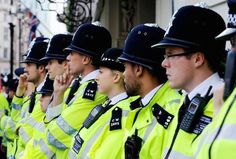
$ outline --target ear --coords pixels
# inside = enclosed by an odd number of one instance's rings
[[[40,65],[38,68],[39,72],[41,73],[45,71],[45,66],[44,65]]]
[[[85,56],[84,54],[82,61],[83,64],[86,65],[91,63],[92,59],[93,58],[89,56]]]
[[[135,73],[137,77],[139,77],[143,75],[144,68],[142,67],[144,66],[139,65],[135,65],[135,69],[134,67],[135,71]]]
[[[118,72],[120,71],[113,71],[113,79],[114,83],[118,83],[120,81],[121,77],[122,74]]]
[[[65,59],[62,63],[64,69],[65,71],[68,67],[68,61],[66,60]]]
[[[194,63],[195,67],[199,67],[202,66],[205,62],[205,55],[201,52],[196,52],[198,53],[194,54],[195,58],[194,59]]]

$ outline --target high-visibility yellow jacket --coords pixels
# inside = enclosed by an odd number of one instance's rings
[[[76,137],[74,138],[72,146],[69,153],[68,158],[72,158],[70,159],[77,158],[86,158],[88,151],[89,153],[90,148],[100,135],[102,132],[104,128],[110,121],[110,119],[112,115],[112,110],[117,107],[121,108],[123,112],[124,111],[129,111],[130,109],[130,103],[139,97],[137,96],[133,97],[127,97],[123,99],[119,99],[114,105],[102,115],[98,118],[96,122],[91,125],[88,129],[84,127],[79,133],[80,138],[83,140],[83,143],[81,148],[80,149],[78,154],[73,150],[74,148],[75,138],[77,138],[78,134],[76,134]]]
[[[73,135],[81,128],[83,122],[93,107],[104,102],[105,100],[105,96],[97,92],[97,85],[95,81],[96,80],[88,80],[81,84],[76,93],[75,92],[75,97],[74,97],[66,108],[67,109],[63,110],[60,116],[54,120],[53,120],[48,124],[46,132],[48,143],[52,145],[57,148],[56,155],[57,156],[61,158],[63,157],[61,156],[67,156],[67,154],[71,145],[73,139]]]
[[[29,158],[36,159],[51,159],[55,158],[55,148],[47,143],[47,139],[45,135],[46,126],[43,121],[36,123],[32,138],[29,141],[26,146],[23,155],[19,158],[22,159],[31,159]]]
[[[153,158],[160,158],[162,151],[162,147],[163,137],[165,133],[165,132],[169,130],[169,124],[173,123],[173,118],[175,118],[172,113],[169,112],[165,110],[168,105],[180,104],[180,99],[181,97],[177,90],[171,89],[168,82],[166,82],[155,94],[148,104],[142,108],[138,114],[138,115],[134,124],[132,125],[130,130],[128,136],[130,136],[135,133],[135,129],[137,129],[138,135],[143,141],[143,143],[139,154],[139,158],[145,159],[146,158],[152,159]],[[133,123],[135,115],[130,115],[131,118],[130,118],[128,123]],[[134,113],[137,114],[137,112]],[[130,125],[128,128],[129,129]]]
[[[152,129],[153,124],[156,120],[152,112],[152,108],[155,103],[157,103],[162,106],[166,104],[170,101],[171,101],[178,96],[179,96],[177,92],[173,90],[171,90],[168,84],[169,83],[166,83],[158,90],[150,100],[147,105],[143,106],[142,109],[138,108],[128,113],[122,112],[122,123],[123,127],[120,129],[111,131],[110,128],[111,128],[109,122],[97,140],[93,145],[88,154],[88,158],[97,158],[95,159],[104,158],[124,158],[124,145],[126,140],[128,136],[132,135],[136,128],[137,130],[138,128],[138,136],[147,141],[150,136],[150,133]],[[143,145],[142,149],[143,148],[144,148],[148,145]],[[149,127],[151,127],[151,130],[149,131]]]
[[[235,149],[236,145],[236,118],[235,120],[236,112],[236,89],[234,89],[234,90],[225,102],[217,115],[209,125],[198,138],[197,140],[193,142],[193,151],[194,157],[192,158],[201,159],[231,159],[236,158],[236,153]]]

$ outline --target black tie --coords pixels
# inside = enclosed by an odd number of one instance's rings
[[[29,111],[27,112],[32,113],[33,109],[34,109],[35,103],[36,91],[35,91],[31,94],[30,98]]]
[[[66,104],[70,104],[69,103],[74,96],[75,93],[78,89],[80,85],[80,78],[79,77],[75,79],[73,83],[70,91],[67,98],[66,103]]]
[[[144,106],[143,105],[141,101],[141,97],[140,97],[134,101],[130,103],[130,109],[133,110],[137,108]]]

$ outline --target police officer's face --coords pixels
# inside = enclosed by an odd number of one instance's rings
[[[58,75],[62,75],[65,71],[67,67],[67,61],[63,61],[60,65],[58,62],[58,60],[52,59],[53,60],[49,60],[47,65],[46,68],[48,70],[49,78],[52,80],[54,80],[57,74]]]
[[[83,73],[84,68],[84,64],[83,64],[85,56],[86,55],[83,55],[79,53],[75,52],[72,52],[68,55],[67,60],[68,58],[68,62],[70,74],[74,75],[78,75]]]
[[[27,76],[28,83],[29,82],[33,82],[31,83],[37,84],[40,78],[40,70],[42,66],[37,67],[37,65],[33,63],[25,63],[25,67],[24,69]]]
[[[141,88],[139,81],[138,83],[137,75],[135,74],[137,65],[132,65],[132,64],[128,62],[124,62],[125,70],[123,74],[124,74],[125,89],[126,89],[127,94],[132,96],[135,95],[139,95],[139,94],[140,86]]]
[[[51,96],[49,95],[42,95],[40,98],[40,103],[42,112],[46,112],[48,106],[50,101]]]
[[[100,67],[98,77],[97,75],[96,79],[98,86],[99,93],[100,92],[104,94],[109,95],[112,90],[113,90],[115,74],[112,71],[112,70],[106,67]]]
[[[166,54],[165,58],[162,63],[162,68],[163,66],[166,70],[166,74],[168,79],[170,83],[170,87],[172,88],[179,89],[183,89],[187,91],[188,89],[193,87],[195,81],[194,80],[194,63],[190,54],[188,58],[186,55],[176,56],[172,56],[170,55],[175,55],[184,53],[185,52],[184,49],[177,47],[167,47],[165,53]],[[171,56],[169,57],[168,57],[169,55]]]

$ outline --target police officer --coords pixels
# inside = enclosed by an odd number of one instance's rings
[[[20,159],[37,158],[43,159],[47,159],[55,157],[55,153],[52,149],[52,147],[48,146],[46,138],[44,137],[45,135],[45,131],[46,127],[44,123],[45,122],[40,121],[42,122],[37,122],[35,126],[36,128],[33,133],[32,137],[29,141],[26,146],[23,154],[20,158]],[[48,106],[50,101],[51,96],[53,92],[53,80],[49,79],[49,74],[46,79],[42,88],[41,89],[38,93],[41,94],[41,95],[40,99],[39,99],[42,112],[46,112]]]
[[[25,74],[21,75],[19,79],[19,83],[16,92],[14,98],[13,96],[11,117],[14,122],[18,122],[15,128],[17,132],[17,136],[16,137],[14,141],[14,148],[10,148],[9,150],[12,150],[14,157],[17,157],[19,153],[21,153],[24,149],[26,144],[32,136],[34,126],[39,118],[38,118],[41,113],[40,106],[38,103],[39,97],[40,95],[36,93],[37,89],[39,91],[41,88],[46,75],[45,63],[39,61],[45,54],[47,47],[48,43],[48,39],[39,37],[33,40],[30,45],[28,49],[26,54],[23,56],[27,57],[21,62],[25,64]],[[34,84],[36,91],[29,97],[24,97],[27,87],[28,81]],[[16,138],[20,138],[16,140],[17,139]],[[18,134],[19,131],[19,136]]]
[[[164,148],[163,158],[180,158],[182,159],[191,157],[192,153],[191,144],[207,125],[211,122],[213,113],[211,96],[214,89],[222,83],[221,79],[218,72],[222,71],[221,64],[223,61],[225,54],[225,42],[215,40],[215,36],[225,29],[225,24],[221,16],[212,10],[198,6],[184,6],[177,11],[173,16],[164,38],[155,47],[165,48],[165,58],[161,65],[167,70],[165,71],[170,82],[170,88],[181,89],[186,92],[184,104],[177,106],[170,107],[175,109],[169,112],[176,112],[174,120],[164,140],[167,143]]]
[[[198,140],[194,141],[193,145],[194,149],[194,158],[201,159],[205,159],[212,158],[210,159],[231,158],[236,158],[236,155],[234,147],[236,146],[236,141],[235,130],[236,124],[235,115],[236,107],[235,96],[236,92],[235,85],[235,43],[236,27],[235,23],[236,9],[236,0],[228,0],[227,2],[229,7],[228,16],[228,23],[227,28],[222,33],[217,36],[217,39],[222,40],[230,40],[232,46],[232,50],[228,54],[226,63],[225,78],[225,87],[224,96],[225,102],[221,107],[217,115],[209,126],[203,132],[200,136]],[[224,97],[219,97],[222,98]]]
[[[40,60],[43,61],[48,64],[47,65],[46,68],[48,72],[49,78],[52,80],[54,80],[57,75],[61,75],[68,70],[68,60],[66,59],[68,55],[68,52],[65,52],[64,49],[70,45],[72,39],[72,35],[58,34],[56,35],[54,35],[50,41],[45,57],[44,57]],[[65,97],[63,98],[67,98],[70,88],[68,88],[65,94]]]
[[[46,100],[51,93],[52,89],[51,88],[52,84],[51,84],[56,75],[61,75],[66,71],[68,66],[66,58],[68,54],[68,53],[63,50],[71,43],[72,37],[71,35],[59,34],[53,36],[48,45],[48,47],[45,56],[39,60],[47,64],[46,68],[48,71],[48,76],[44,85],[45,87],[49,89],[49,93],[47,96],[43,97],[43,101]],[[48,104],[46,107],[42,108],[42,103],[41,106],[41,111],[43,112],[41,115],[41,119],[36,125],[37,129],[34,130],[33,136],[31,140],[27,145],[22,158],[41,158],[39,159],[46,158],[50,158],[55,155],[55,151],[56,151],[53,147],[47,144],[47,141],[45,133],[44,134],[47,125],[42,120],[45,114]],[[44,87],[44,92],[46,91]]]
[[[156,24],[142,24],[133,28],[127,37],[123,54],[119,58],[125,64],[125,73],[124,71],[126,89],[129,95],[141,95],[141,100],[135,104],[135,107],[141,107],[141,109],[137,109],[128,114],[127,125],[126,129],[127,129],[129,133],[127,133],[128,137],[125,143],[125,158],[159,158],[161,146],[150,145],[153,143],[154,136],[158,136],[160,141],[162,140],[162,136],[156,134],[154,127],[158,125],[159,133],[164,129],[167,129],[174,116],[163,109],[170,102],[178,102],[180,97],[178,91],[170,89],[169,84],[166,80],[165,71],[161,66],[161,62],[163,59],[164,49],[151,49],[152,45],[159,42],[164,36],[165,31]]]
[[[40,61],[43,61],[48,64],[47,65],[46,68],[50,79],[53,80],[54,80],[56,75],[61,75],[66,71],[68,66],[67,61],[68,52],[65,52],[64,49],[70,45],[72,39],[72,35],[60,34],[55,34],[51,39],[48,46],[47,51],[45,55]]]
[[[69,63],[69,71],[60,76],[56,76],[54,83],[54,94],[51,108],[47,113],[47,120],[51,123],[49,123],[47,132],[47,137],[49,144],[53,145],[57,149],[56,156],[59,158],[66,158],[68,152],[72,142],[73,138],[73,134],[78,131],[81,127],[84,120],[93,107],[104,102],[105,96],[97,92],[97,84],[95,78],[98,73],[98,61],[105,50],[111,46],[111,36],[108,30],[103,27],[97,23],[91,24],[83,24],[78,28],[73,37],[71,44],[65,50],[70,52],[68,57]],[[66,104],[63,100],[64,94],[74,76],[78,76],[81,75],[81,79],[80,83],[77,83],[77,91],[74,92],[72,98],[69,103]],[[61,112],[63,105],[66,105],[67,108]]]
[[[99,65],[100,65],[99,74],[96,78],[98,84],[98,88],[99,92],[105,94],[109,99],[102,105],[96,106],[91,112],[84,122],[83,127],[76,135],[73,142],[73,146],[68,156],[70,158],[84,158],[88,157],[88,153],[90,149],[96,141],[101,134],[104,129],[106,129],[107,125],[110,121],[112,114],[120,112],[125,112],[131,109],[129,107],[131,101],[138,97],[129,97],[125,91],[123,75],[124,67],[122,63],[118,61],[118,57],[122,54],[123,49],[114,48],[110,48],[101,57]],[[103,156],[96,156],[96,158],[106,158],[110,155],[104,153]],[[116,125],[121,126],[123,125],[122,121],[117,121],[117,123],[122,125]],[[106,138],[109,138],[109,134],[105,134]],[[115,156],[110,156],[108,157],[115,158]],[[120,115],[120,120],[124,120],[121,117]],[[96,115],[93,113],[97,111]]]

